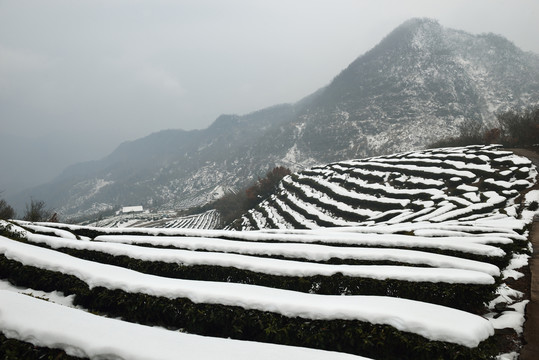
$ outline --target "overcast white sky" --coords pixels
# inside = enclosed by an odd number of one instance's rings
[[[167,128],[195,129],[208,127],[221,113],[243,114],[279,103],[296,101],[325,85],[354,59],[374,46],[393,29],[412,16],[436,18],[444,26],[476,33],[493,32],[506,37],[524,50],[539,53],[539,0],[529,0],[220,0],[0,0],[0,134],[11,139],[40,137],[65,145],[66,163],[101,158],[121,143]]]

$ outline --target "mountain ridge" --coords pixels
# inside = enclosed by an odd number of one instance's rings
[[[497,112],[509,109],[519,109],[539,103],[539,56],[521,51],[507,39],[493,34],[474,35],[458,30],[449,29],[430,19],[410,19],[390,33],[376,46],[356,59],[327,85],[295,103],[275,105],[244,115],[221,115],[205,130],[164,130],[121,145],[108,156],[100,160],[70,167],[52,182],[32,189],[19,197],[31,195],[44,200],[62,214],[70,216],[81,216],[124,205],[142,204],[148,207],[178,209],[201,204],[221,195],[228,189],[240,188],[274,166],[287,166],[294,170],[339,160],[378,155],[420,148],[445,136],[454,135],[461,123],[470,119],[488,127],[493,123]]]

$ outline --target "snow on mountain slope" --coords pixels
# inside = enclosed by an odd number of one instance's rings
[[[22,209],[29,196],[42,199],[64,216],[89,216],[118,205],[137,204],[162,210],[178,210],[205,203],[222,194],[218,189],[240,189],[275,166],[286,166],[295,171],[319,164],[419,149],[434,141],[456,133],[464,120],[490,127],[497,112],[509,109],[519,109],[539,104],[539,56],[521,51],[508,40],[492,34],[474,35],[444,27],[435,21],[426,19],[412,19],[399,26],[371,50],[360,56],[323,88],[295,104],[273,106],[244,116],[230,115],[221,116],[208,129],[189,132],[178,130],[162,131],[122,145],[110,155],[102,160],[71,167],[50,184],[35,188],[10,201]]]

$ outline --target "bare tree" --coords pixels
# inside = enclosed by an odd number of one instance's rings
[[[50,218],[52,211],[47,209],[44,201],[31,199],[31,203],[26,205],[26,211],[23,217],[23,220],[35,222],[44,221],[48,220]]]

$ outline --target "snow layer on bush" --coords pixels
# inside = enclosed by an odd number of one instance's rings
[[[46,292],[44,291],[27,288],[16,287],[9,282],[5,280],[0,280],[0,290],[5,290],[31,296],[48,301],[58,304],[70,307],[75,307],[74,302],[75,295],[65,296],[62,292],[58,291]]]
[[[500,271],[497,266],[487,263],[450,256],[414,250],[385,248],[338,247],[325,245],[294,243],[263,243],[196,237],[171,237],[149,236],[109,235],[99,237],[100,241],[116,243],[174,247],[189,250],[225,252],[254,255],[282,256],[292,258],[301,258],[313,261],[325,261],[333,258],[372,261],[391,261],[412,264],[422,264],[436,267],[455,268],[479,271],[495,276],[499,275]],[[38,241],[45,241],[52,246],[83,247],[80,243],[68,242],[63,241],[57,245],[52,245],[57,241],[53,238],[49,240],[34,240]],[[33,241],[36,235],[28,237]],[[98,244],[94,242],[92,246]]]
[[[256,257],[234,254],[151,248],[134,246],[116,243],[104,243],[73,241],[41,235],[28,234],[28,239],[33,242],[45,243],[55,248],[63,247],[98,251],[118,256],[123,255],[133,258],[148,261],[158,261],[190,265],[210,265],[226,267],[232,267],[267,274],[283,276],[329,276],[340,273],[346,276],[370,278],[380,280],[390,279],[410,281],[479,284],[494,284],[494,278],[486,272],[495,272],[491,275],[498,275],[497,268],[489,264],[475,262],[471,264],[486,271],[481,271],[451,268],[435,268],[396,266],[366,265],[334,265]],[[455,257],[455,264],[459,259]],[[437,256],[431,256],[434,260]]]
[[[36,225],[30,223],[25,225],[27,228],[35,231],[45,233],[49,233],[61,238],[70,239],[76,240],[77,238],[75,235],[68,231],[44,226]]]
[[[84,281],[91,287],[101,286],[111,289],[119,289],[133,293],[142,293],[170,298],[187,298],[196,303],[213,303],[277,313],[289,317],[300,317],[310,319],[343,319],[364,321],[369,323],[390,325],[399,330],[418,334],[430,340],[446,341],[470,347],[474,347],[494,333],[492,325],[484,318],[462,311],[428,303],[398,298],[375,296],[353,296],[319,295],[241,284],[173,279],[149,275],[118,267],[78,259],[55,251],[26,244],[0,237],[0,250],[7,258],[29,265],[75,276]]]
[[[219,237],[256,242],[262,241],[285,242],[314,243],[339,244],[354,246],[371,246],[417,248],[434,248],[444,250],[452,250],[488,256],[504,256],[505,252],[501,249],[493,246],[481,244],[489,240],[483,236],[477,239],[464,237],[447,239],[397,234],[387,234],[369,233],[365,227],[334,229],[333,227],[330,232],[322,229],[302,231],[289,230],[283,231],[248,231],[238,232],[216,231],[208,232],[184,231],[185,236],[198,236],[215,238]],[[104,241],[111,241],[112,238],[101,235],[95,240]],[[148,234],[163,234],[153,229],[146,229]],[[114,231],[115,234],[123,234],[119,231]]]
[[[0,330],[6,337],[28,342],[38,346],[63,349],[68,355],[98,359],[107,358],[137,360],[177,360],[204,360],[225,359],[244,360],[307,359],[314,360],[335,359],[366,360],[366,358],[348,354],[296,347],[209,337],[187,334],[156,327],[145,326],[98,316],[78,310],[8,291],[0,290]]]
[[[508,307],[510,310],[503,311],[500,316],[495,318],[493,314],[488,314],[487,318],[492,324],[495,329],[499,329],[510,328],[515,330],[518,334],[522,334],[523,330],[523,326],[525,321],[525,308],[529,301],[530,300],[524,300],[519,302],[515,303]]]

